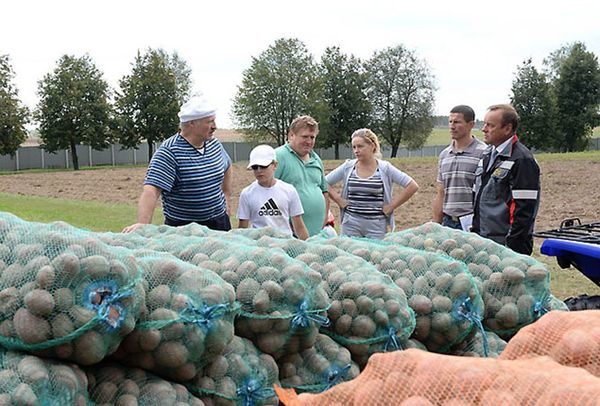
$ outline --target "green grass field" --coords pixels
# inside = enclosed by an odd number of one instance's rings
[[[64,221],[74,226],[95,231],[108,231],[119,232],[126,226],[135,222],[137,209],[133,204],[110,204],[95,202],[15,195],[0,193],[0,211],[9,212],[27,221],[41,222]],[[157,210],[154,217],[154,224],[161,224],[163,220],[161,211]]]

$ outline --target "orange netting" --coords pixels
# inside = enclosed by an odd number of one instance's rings
[[[416,405],[597,405],[600,398],[600,379],[581,368],[571,368],[558,364],[547,356],[524,360],[503,360],[484,358],[468,358],[436,354],[414,349],[372,355],[366,368],[357,379],[338,385],[322,394],[303,394],[296,396],[290,393],[280,394],[285,405]]]
[[[566,313],[557,311],[550,312],[534,323],[520,330],[518,334],[511,339],[499,358],[508,360],[530,358],[537,356],[548,356],[563,365],[583,368],[600,378],[600,310],[587,310]]]

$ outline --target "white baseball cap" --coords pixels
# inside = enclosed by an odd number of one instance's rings
[[[274,161],[276,161],[276,157],[275,150],[271,146],[267,145],[258,145],[250,152],[249,163],[247,167],[249,169],[254,165],[266,166],[270,165]]]
[[[178,114],[181,123],[183,123],[204,118],[215,115],[216,109],[213,105],[208,102],[206,98],[199,96],[195,96],[181,106],[181,108]]]

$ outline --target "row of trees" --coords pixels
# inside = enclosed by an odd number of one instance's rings
[[[233,115],[241,129],[251,139],[280,145],[285,142],[289,124],[299,114],[311,114],[321,122],[320,146],[334,145],[339,158],[339,145],[347,144],[352,130],[368,126],[377,130],[392,147],[394,157],[401,142],[410,147],[419,147],[424,143],[433,126],[434,80],[427,64],[402,45],[377,52],[365,64],[354,56],[343,54],[338,47],[328,47],[317,64],[304,44],[296,39],[280,39],[252,61],[251,66],[245,71],[234,100]],[[135,148],[145,139],[149,142],[151,156],[153,143],[164,139],[178,130],[177,110],[191,92],[191,71],[185,62],[175,53],[171,55],[161,50],[148,49],[144,54],[138,52],[130,73],[119,80],[119,90],[112,91],[88,54],[82,57],[65,55],[58,60],[56,68],[38,82],[39,103],[31,115],[17,98],[17,90],[12,83],[14,75],[8,56],[2,56],[0,68],[0,106],[5,117],[1,117],[0,154],[13,153],[26,137],[25,125],[31,116],[37,123],[41,140],[45,149],[51,152],[70,149],[74,170],[79,168],[76,145],[85,144],[101,150],[116,141],[129,148]]]
[[[234,99],[233,114],[239,126],[254,139],[262,141],[267,140],[281,145],[285,142],[289,123],[298,114],[312,114],[320,123],[319,145],[325,147],[334,146],[336,158],[339,158],[339,146],[349,143],[349,136],[356,128],[369,127],[375,130],[392,148],[391,156],[395,157],[401,143],[411,148],[418,148],[424,144],[433,127],[435,80],[428,65],[412,51],[401,45],[375,52],[369,60],[365,61],[344,53],[337,47],[326,47],[320,61],[316,62],[303,43],[296,39],[279,39],[270,47],[252,60],[251,66],[243,72],[242,82]]]
[[[89,145],[100,151],[116,141],[128,148],[136,148],[145,138],[149,145],[149,157],[153,155],[152,144],[176,133],[178,126],[177,113],[181,105],[189,96],[191,85],[191,72],[186,63],[175,52],[171,55],[161,50],[150,49],[142,55],[139,51],[132,65],[132,71],[119,81],[119,91],[112,91],[100,71],[88,55],[81,57],[65,55],[58,60],[56,68],[38,82],[39,103],[31,115],[18,99],[16,88],[13,84],[14,74],[8,55],[0,56],[0,154],[13,154],[26,137],[25,125],[31,117],[39,124],[38,130],[44,148],[50,152],[66,149],[70,150],[74,170],[80,169],[75,145],[82,144]]]
[[[363,61],[334,47],[326,48],[318,63],[298,39],[279,39],[253,60],[245,71],[233,101],[232,113],[237,125],[252,140],[280,144],[285,142],[289,124],[299,114],[311,114],[321,123],[320,147],[334,146],[338,158],[340,145],[348,144],[351,132],[360,127],[372,127],[392,148],[392,156],[396,156],[400,144],[416,149],[424,144],[435,122],[433,115],[435,80],[428,65],[412,51],[401,45],[374,52],[370,59]],[[169,54],[160,49],[149,49],[144,53],[139,52],[132,63],[132,70],[119,81],[119,89],[112,91],[89,56],[77,57],[65,55],[58,60],[56,68],[38,82],[39,103],[31,113],[19,101],[9,56],[0,54],[0,154],[13,154],[26,137],[25,125],[32,119],[37,122],[42,143],[49,152],[70,149],[74,168],[79,168],[75,145],[86,144],[101,150],[116,141],[129,148],[135,148],[145,139],[150,144],[149,157],[153,154],[152,145],[178,131],[177,113],[180,106],[191,94],[191,69],[176,53]],[[553,148],[563,151],[581,150],[586,146],[594,127],[600,124],[598,111],[600,104],[600,70],[596,56],[580,42],[559,48],[544,61],[544,72],[538,71],[529,58],[519,66],[512,87],[512,102],[523,119],[519,132],[524,143],[535,148]]]
[[[592,135],[593,129],[600,124],[600,70],[598,59],[595,54],[587,50],[583,43],[577,42],[562,47],[550,54],[543,62],[543,71],[538,70],[530,59],[525,60],[518,68],[512,87],[512,96],[511,101],[521,117],[519,136],[526,145],[539,149],[553,149],[563,152],[585,150]]]

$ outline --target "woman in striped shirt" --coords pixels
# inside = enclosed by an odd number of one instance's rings
[[[356,237],[365,237],[375,239],[382,239],[386,232],[394,229],[393,211],[415,194],[419,188],[416,182],[409,176],[381,158],[380,146],[377,135],[369,129],[359,129],[352,134],[352,148],[356,159],[348,160],[325,177],[329,186],[330,197],[340,206],[341,220],[341,234]],[[335,192],[331,186],[343,180],[341,195]],[[392,194],[394,182],[403,187],[402,191],[396,195]]]

